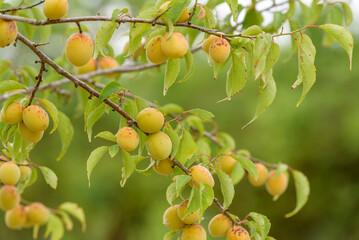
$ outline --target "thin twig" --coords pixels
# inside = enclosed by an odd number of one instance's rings
[[[21,7],[10,9],[5,10],[1,11],[0,12],[1,13],[3,14],[4,13],[17,11],[22,10],[29,9],[37,6],[45,2],[44,0],[41,1],[35,4],[25,7]]]
[[[39,89],[40,85],[42,83],[43,75],[44,70],[46,73],[47,69],[45,67],[45,63],[42,61],[40,61],[41,64],[38,76],[34,78],[37,80],[37,84],[36,85],[32,91],[31,96],[30,98],[27,106],[30,106],[31,105],[36,93]]]
[[[199,1],[196,0],[192,11],[189,15],[189,17],[187,21],[187,24],[191,25],[191,21],[193,17],[195,14],[197,6],[197,2]]]

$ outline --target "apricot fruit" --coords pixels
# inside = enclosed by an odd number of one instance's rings
[[[247,230],[240,226],[233,226],[227,233],[226,239],[229,240],[251,240],[249,233],[248,234]]]
[[[14,22],[16,21],[11,21],[1,20],[0,18],[0,47],[3,48],[9,45],[14,42],[17,36],[17,32],[18,32],[16,23]]]
[[[25,141],[32,143],[36,143],[40,141],[42,139],[44,131],[33,132],[28,129],[23,122],[20,122],[18,125],[18,129],[21,136]]]
[[[188,8],[185,8],[182,13],[180,17],[178,18],[176,22],[178,23],[182,23],[187,21],[189,18],[189,12]],[[160,9],[166,11],[170,3],[170,1],[168,1],[164,3],[158,8]],[[165,19],[160,19],[163,20]]]
[[[100,61],[100,65],[101,69],[105,70],[106,69],[110,69],[118,67],[119,66],[118,62],[113,58],[108,56],[103,58]],[[114,78],[118,76],[118,73],[112,73],[110,74],[106,74],[105,76],[109,78]]]
[[[69,62],[78,67],[87,64],[91,59],[93,55],[94,49],[94,43],[90,37],[88,35],[80,33],[75,33],[77,34],[72,34],[68,39],[66,43],[65,50],[66,55]]]
[[[202,47],[203,51],[205,51],[208,55],[209,53],[209,49],[214,40],[218,39],[219,37],[215,35],[210,35],[208,38],[203,41]]]
[[[11,210],[12,209],[18,206],[20,202],[20,195],[17,191],[16,187],[12,186],[3,186],[0,190],[0,208],[5,211]]]
[[[168,57],[166,56],[162,50],[161,45],[161,41],[163,37],[164,36],[157,36],[153,38],[149,41],[149,42],[146,49],[146,53],[147,59],[151,62],[155,64],[161,64],[167,61]]]
[[[149,153],[155,161],[156,160],[164,160],[170,156],[172,149],[172,143],[170,137],[166,134],[160,131],[149,135],[146,141],[146,146]]]
[[[167,158],[161,161],[156,161],[156,162],[153,166],[154,171],[160,175],[166,176],[170,175],[173,171],[174,164],[170,158]]]
[[[133,128],[129,127],[123,127],[117,132],[116,137],[117,142],[120,148],[126,151],[132,151],[136,149],[139,144],[139,136],[138,134]]]
[[[49,211],[43,204],[38,202],[35,202],[28,206],[27,216],[30,222],[36,225],[42,226],[42,225],[46,224],[49,218]]]
[[[36,105],[31,105],[24,109],[22,116],[23,122],[28,129],[33,132],[38,132],[46,130],[49,124],[49,117],[48,115],[44,109]]]
[[[219,162],[222,170],[223,171],[229,175],[232,173],[234,167],[237,162],[233,157],[225,155],[225,156],[219,158]],[[229,152],[228,154],[230,154]]]
[[[185,217],[185,216],[188,206],[189,201],[188,200],[184,200],[180,205],[178,209],[178,215],[182,221],[186,224],[192,224],[197,222],[199,218],[200,214],[200,209],[196,210],[195,212],[191,212],[188,216]]]
[[[27,218],[26,212],[23,206],[20,205],[11,210],[7,211],[5,215],[5,222],[8,228],[16,230],[22,229],[26,221],[26,216]]]
[[[217,63],[221,63],[225,62],[228,57],[230,53],[231,48],[229,42],[226,40],[222,38],[217,38],[219,39],[214,40],[209,49],[209,54],[213,60]]]
[[[210,172],[206,167],[200,165],[196,165],[192,167],[189,169],[192,179],[189,183],[190,186],[196,185],[195,186],[199,188],[200,187],[199,182],[201,182],[209,185],[212,187],[213,187],[215,183],[213,177]]]
[[[28,180],[31,175],[32,171],[31,167],[27,166],[19,166],[20,170],[22,175],[25,176],[26,181],[27,180],[27,178]],[[25,161],[21,164],[29,164],[27,163],[29,162]]]
[[[278,174],[280,175],[276,178],[274,178],[276,174],[276,170],[272,170],[269,174],[266,183],[266,188],[270,195],[275,196],[279,196],[283,194],[286,190],[288,185],[288,179],[286,174],[284,173]]]
[[[0,178],[3,183],[9,186],[13,186],[19,181],[21,174],[21,172],[19,168],[15,163],[11,162],[4,162],[0,167]]]
[[[82,66],[80,66],[76,68],[77,72],[77,74],[83,74],[95,71],[97,70],[97,61],[92,58],[91,58],[89,62]]]
[[[183,230],[181,234],[182,238],[182,240],[206,240],[207,238],[206,232],[204,228],[201,225],[197,224],[194,224],[190,225],[186,225]]]
[[[2,108],[1,113],[1,120],[7,124],[11,125],[19,123],[21,120],[22,122],[22,116],[24,108],[23,104],[19,102],[13,102],[7,106],[6,109]]]
[[[65,16],[68,10],[68,1],[66,0],[45,0],[43,8],[44,13],[47,18],[51,20],[56,20],[60,19]]]
[[[150,133],[154,133],[160,131],[164,124],[165,119],[163,114],[158,109],[154,108],[145,108],[139,112],[136,118],[136,123],[137,121],[138,126],[143,132]]]
[[[169,207],[165,212],[163,216],[163,224],[167,227],[173,230],[179,230],[183,228],[184,228],[185,225],[178,215],[178,211],[179,205],[176,205]]]
[[[222,214],[218,214],[211,219],[208,226],[208,229],[210,233],[213,237],[222,237],[226,235],[230,228],[231,230],[232,226],[232,222],[226,215]]]
[[[181,33],[177,32],[173,32],[171,37],[169,39],[169,33],[167,32],[164,36],[161,41],[161,47],[163,52],[167,57],[172,58],[180,58],[184,56],[188,50],[188,43],[186,39]]]
[[[256,169],[257,167],[258,178],[256,181],[253,176],[249,174],[248,175],[248,179],[250,183],[254,186],[261,186],[266,182],[268,175],[268,169],[261,163],[255,163]]]

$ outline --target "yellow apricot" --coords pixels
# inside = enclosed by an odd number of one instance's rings
[[[77,74],[83,74],[91,72],[96,71],[97,67],[97,61],[92,58],[91,58],[89,62],[82,66],[76,68],[77,72]]]
[[[190,186],[196,185],[195,186],[199,188],[199,182],[201,182],[209,185],[212,187],[213,187],[215,183],[213,177],[210,172],[206,167],[200,165],[196,165],[192,167],[189,169],[192,179],[189,183]]]
[[[233,157],[225,155],[225,156],[219,158],[220,165],[222,170],[223,171],[229,175],[232,173],[234,167],[237,162]],[[230,154],[229,152],[228,154]]]
[[[202,47],[203,51],[204,51],[208,54],[209,53],[209,49],[214,40],[218,39],[219,37],[215,35],[210,35],[208,38],[203,41]]]
[[[219,39],[214,40],[209,49],[209,54],[213,60],[217,63],[223,63],[228,57],[230,53],[231,47],[230,49],[230,45],[227,40],[226,40],[222,38],[217,38]]]
[[[188,200],[184,200],[180,205],[178,209],[178,215],[182,221],[186,224],[192,224],[198,221],[200,213],[200,209],[194,212],[192,212],[187,216],[185,218],[185,216],[188,206],[189,201]]]
[[[153,108],[146,108],[141,111],[137,114],[136,121],[138,125],[141,130],[147,133],[154,133],[160,131],[164,124],[165,119],[163,114],[157,109]]]
[[[208,229],[210,233],[213,237],[221,237],[226,235],[229,229],[231,229],[232,225],[232,222],[226,215],[222,214],[218,214],[211,219],[208,226]]]
[[[41,226],[47,223],[47,222],[49,218],[49,210],[41,203],[36,202],[29,205],[27,213],[27,217],[29,218],[29,221],[35,225],[37,225]]]
[[[10,186],[14,186],[19,180],[21,175],[21,172],[19,168],[15,163],[11,162],[4,162],[0,167],[0,178],[3,183]]]
[[[40,141],[42,139],[44,131],[33,132],[28,129],[23,122],[20,122],[18,125],[18,129],[21,136],[25,141],[32,143],[36,143]]]
[[[16,21],[11,21],[1,20],[0,18],[0,47],[3,48],[9,45],[14,42],[17,36],[17,32],[18,32],[16,23],[14,22]]]
[[[154,133],[149,135],[146,141],[146,146],[149,153],[155,161],[156,160],[164,160],[170,156],[172,149],[172,143],[170,137],[166,134],[160,131],[161,132]]]
[[[110,69],[118,67],[119,66],[118,62],[113,58],[108,56],[103,58],[100,61],[100,65],[101,69],[105,70],[106,69]],[[109,78],[112,78],[117,77],[118,73],[112,73],[110,74],[106,74],[105,76]]]
[[[20,170],[22,175],[24,175],[26,180],[31,176],[32,171],[31,167],[27,166],[19,166]],[[29,162],[25,161],[21,164],[29,164],[27,163]]]
[[[274,178],[275,174],[276,174],[276,170],[272,170],[269,174],[266,183],[266,188],[269,193],[273,196],[279,196],[283,194],[287,188],[288,184],[288,179],[285,173],[281,173],[277,178]]]
[[[47,18],[51,20],[57,20],[65,16],[67,12],[68,8],[68,1],[66,0],[45,0],[45,2],[43,8],[44,13]]]
[[[1,113],[1,120],[7,124],[11,125],[19,123],[21,120],[22,122],[22,115],[24,108],[23,104],[19,102],[14,102],[10,104],[9,104],[6,109],[2,108]]]
[[[182,13],[180,17],[178,18],[176,22],[179,23],[186,22],[189,18],[189,11],[187,7]],[[170,1],[168,1],[164,3],[158,8],[162,10],[167,10],[168,7],[170,3]],[[160,19],[163,20],[165,19]]]
[[[243,227],[239,226],[233,226],[227,233],[226,240],[251,240],[249,233]]]
[[[181,234],[182,238],[182,240],[206,240],[207,238],[206,232],[204,228],[201,225],[197,224],[194,224],[190,225],[186,225],[183,230]]]
[[[24,225],[26,221],[26,212],[23,206],[17,206],[17,207],[13,209],[6,212],[5,217],[5,222],[8,228],[12,229],[17,230],[21,229]]]
[[[88,35],[80,33],[76,33],[76,34],[71,35],[68,39],[66,43],[65,50],[66,55],[69,62],[78,67],[78,66],[82,66],[89,62],[91,59],[93,55],[94,49],[94,43],[90,37]]]
[[[162,175],[167,176],[172,173],[174,169],[173,170],[174,164],[170,158],[166,158],[165,160],[160,161],[156,161],[156,162],[153,166],[154,171],[159,174]]]
[[[151,62],[155,64],[160,64],[166,62],[168,58],[164,53],[162,50],[161,45],[161,41],[163,37],[164,36],[157,36],[153,38],[152,38],[149,42],[146,49],[146,53],[147,59]]]
[[[116,136],[117,142],[120,148],[126,151],[132,151],[136,149],[139,144],[139,136],[138,134],[133,128],[129,127],[123,127],[117,132]]]
[[[163,224],[167,227],[174,230],[178,230],[182,229],[185,225],[179,217],[177,212],[178,212],[179,205],[176,205],[169,207],[165,212],[163,216]]]
[[[181,33],[177,32],[173,32],[172,36],[169,39],[169,33],[165,34],[161,41],[161,48],[165,55],[171,58],[180,58],[184,56],[188,50],[188,43],[186,39]]]
[[[261,163],[255,163],[256,169],[257,167],[258,178],[256,181],[253,176],[249,174],[248,175],[248,179],[253,186],[261,186],[266,182],[268,175],[268,169]]]
[[[28,129],[33,132],[40,132],[46,130],[49,124],[49,119],[48,115],[44,109],[36,105],[32,105],[25,108],[25,109],[22,114],[23,122]]]
[[[20,202],[20,195],[17,191],[16,187],[12,186],[3,186],[0,190],[0,208],[5,211],[11,210],[12,209],[18,206]]]

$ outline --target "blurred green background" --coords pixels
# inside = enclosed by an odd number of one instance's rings
[[[322,33],[317,30],[310,32],[317,50],[317,82],[300,107],[294,107],[301,94],[301,88],[294,90],[289,89],[297,77],[297,62],[296,55],[287,61],[291,51],[289,46],[283,48],[281,60],[277,64],[274,70],[274,76],[278,86],[277,96],[272,106],[256,121],[242,131],[242,127],[251,119],[256,107],[257,87],[258,82],[249,81],[243,92],[233,98],[232,102],[216,103],[225,97],[225,81],[226,71],[222,72],[217,81],[213,80],[212,69],[208,66],[206,55],[202,51],[195,54],[196,69],[194,74],[187,83],[173,85],[166,97],[162,97],[163,79],[163,69],[144,72],[134,78],[130,75],[123,75],[121,79],[122,84],[136,94],[150,100],[158,100],[160,104],[177,103],[186,109],[203,108],[214,113],[220,131],[229,132],[235,139],[238,147],[250,150],[253,156],[269,162],[284,162],[308,175],[311,185],[311,193],[307,206],[293,218],[285,219],[284,214],[289,212],[295,207],[295,194],[292,178],[288,190],[278,201],[273,202],[264,187],[253,188],[245,178],[236,187],[236,195],[230,211],[242,218],[252,210],[267,215],[272,223],[270,235],[278,239],[299,239],[316,240],[345,239],[350,240],[359,239],[359,142],[359,69],[358,48],[354,49],[353,71],[349,71],[348,57],[337,43],[329,48],[323,48],[321,44]],[[95,147],[108,143],[95,138],[90,145],[83,129],[83,117],[75,117],[76,97],[72,102],[60,108],[72,119],[75,130],[75,137],[64,159],[58,163],[54,162],[61,145],[57,134],[45,136],[31,154],[32,160],[40,165],[50,166],[57,174],[59,179],[58,190],[53,190],[46,185],[42,177],[31,187],[25,191],[23,198],[33,201],[43,201],[46,205],[54,207],[65,201],[74,201],[84,208],[87,218],[87,232],[82,234],[78,223],[72,232],[67,232],[64,239],[69,240],[154,240],[161,239],[168,230],[162,223],[162,214],[169,207],[165,195],[166,188],[170,182],[168,178],[153,174],[147,177],[135,173],[126,184],[125,188],[120,188],[121,170],[121,158],[112,159],[108,156],[102,159],[93,172],[91,188],[88,188],[86,173],[86,159]],[[94,1],[86,5],[80,5],[79,1],[70,1],[77,5],[70,10],[70,16],[81,15],[93,15],[98,12],[107,13],[109,8],[126,6],[126,2],[110,5],[111,1]],[[25,230],[18,232],[7,229],[2,221],[4,213],[0,212],[0,240],[31,239],[31,230]],[[108,117],[104,117],[95,125],[94,132],[106,130],[116,133],[120,116],[112,112]],[[33,55],[24,48],[6,53],[8,58],[14,61],[23,55],[30,57],[25,63],[32,62]],[[57,25],[53,30],[56,37],[51,37],[55,45],[63,46],[65,39],[59,35],[63,29]],[[213,205],[206,213],[202,226],[206,226],[211,217],[219,212]],[[48,47],[44,48],[50,56],[54,57],[61,53],[61,48]],[[132,1],[130,8],[138,10],[140,1]],[[218,183],[214,191],[220,195]],[[355,45],[359,44],[359,39],[356,35]]]

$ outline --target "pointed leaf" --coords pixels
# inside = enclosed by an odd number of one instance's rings
[[[40,169],[42,173],[47,184],[49,185],[54,189],[58,188],[57,187],[58,179],[55,173],[50,169],[44,166],[41,166]]]
[[[116,28],[118,25],[118,23],[114,22],[110,21],[112,22],[105,22],[102,24],[97,32],[96,37],[96,44],[93,58],[96,59],[99,54],[108,43],[111,39],[114,32],[115,32]]]
[[[98,162],[102,157],[109,149],[109,147],[107,146],[101,146],[92,151],[87,161],[87,173],[89,185],[90,187],[90,180],[91,174],[94,168],[97,164]]]
[[[226,93],[229,100],[231,99],[231,97],[241,91],[244,87],[246,83],[247,79],[247,71],[245,63],[245,56],[244,52],[243,52],[238,55],[236,53],[232,53],[232,65],[229,70],[227,74],[226,89]]]
[[[291,217],[301,210],[306,203],[308,199],[310,193],[310,189],[309,182],[306,176],[301,172],[297,170],[293,170],[292,173],[295,184],[296,194],[296,205],[295,209],[291,212],[285,215],[286,218]]]
[[[51,130],[50,134],[54,132],[57,128],[59,123],[59,113],[56,106],[53,103],[46,99],[39,99],[41,103],[42,103],[49,113],[53,121],[53,126],[54,124],[52,131]]]
[[[196,115],[197,116],[202,120],[205,121],[203,120],[208,120],[214,117],[214,115],[210,112],[205,110],[199,109],[193,109],[188,111],[189,112]]]
[[[258,176],[257,169],[253,162],[249,159],[241,155],[231,154],[230,156],[234,158],[237,162],[239,162],[242,167],[250,174],[254,177],[255,180],[257,180]]]
[[[16,81],[12,80],[3,80],[1,81],[0,82],[0,94],[4,93],[8,91],[20,89],[26,89],[26,87],[20,83]]]
[[[222,196],[223,194],[224,203],[223,205],[224,209],[228,209],[228,208],[231,204],[233,200],[235,192],[234,187],[234,186],[230,177],[226,173],[222,171],[220,167],[218,168],[216,168],[217,174],[220,181]]]
[[[82,208],[80,207],[75,203],[69,202],[65,202],[59,206],[59,209],[61,209],[65,211],[70,214],[80,222],[82,226],[82,231],[85,232],[86,230],[86,219],[85,214]]]
[[[164,89],[163,93],[165,96],[168,90],[175,82],[180,71],[180,59],[178,58],[171,58],[167,61],[166,65],[165,76]]]
[[[62,146],[61,151],[59,156],[58,156],[56,161],[59,161],[65,154],[67,150],[70,145],[74,134],[74,130],[70,120],[69,119],[66,115],[61,112],[59,112],[59,122],[58,131],[60,135]]]
[[[114,81],[107,84],[102,90],[99,99],[100,102],[104,101],[104,100],[110,96],[119,92],[119,91],[124,89],[118,82]]]

